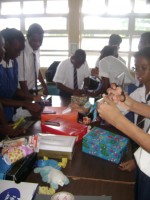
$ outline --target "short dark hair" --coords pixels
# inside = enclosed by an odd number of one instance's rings
[[[40,27],[42,26],[36,23],[30,25],[28,30],[27,33],[27,37],[29,37],[36,33],[40,34],[44,34],[44,31],[42,27]]]
[[[77,49],[73,55],[72,58],[79,61],[85,61],[86,59],[86,55],[85,51],[81,49]]]
[[[115,52],[118,50],[117,46],[113,46],[107,45],[108,46],[104,46],[104,47],[101,51],[100,50],[101,54],[99,58],[100,60],[105,57],[110,56],[114,56]]]
[[[141,38],[146,41],[150,43],[150,32],[145,32],[141,34],[140,38]]]
[[[120,45],[120,44],[122,41],[121,35],[120,37],[118,34],[112,34],[109,38],[109,45],[112,45],[110,46],[115,45]]]
[[[17,40],[21,43],[24,43],[25,42],[25,38],[22,32],[14,28],[5,28],[7,29],[3,29],[1,32],[1,33],[4,38],[6,43],[7,42],[11,43],[15,40]]]
[[[150,61],[150,47],[146,47],[142,49],[135,53],[134,56],[136,58],[140,57],[144,57],[146,59]]]

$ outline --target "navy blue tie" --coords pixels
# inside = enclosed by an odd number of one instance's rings
[[[38,89],[37,82],[37,78],[36,65],[36,56],[34,52],[33,55],[34,66],[35,80],[35,94],[38,95]]]
[[[137,120],[137,126],[142,129],[144,128],[144,124],[145,120],[144,121],[145,117],[141,115],[138,115]],[[146,104],[150,99],[150,93],[146,99]]]
[[[78,85],[77,76],[77,70],[75,66],[74,69],[74,89],[78,89]]]

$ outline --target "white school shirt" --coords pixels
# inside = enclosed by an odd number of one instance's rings
[[[57,68],[55,75],[53,79],[53,81],[57,83],[57,82],[62,84],[69,88],[74,89],[74,81],[73,77],[74,73],[74,67],[72,63],[71,62],[70,58],[69,58],[65,60],[60,63]],[[80,68],[77,69],[78,88],[81,89],[82,89],[84,81],[84,79],[88,77],[89,75],[90,77],[90,71],[87,63],[85,60],[84,64],[82,64]]]
[[[141,171],[149,177],[150,177],[150,153],[149,153],[143,149],[144,148],[139,147],[134,154],[136,162],[137,162],[137,164]],[[150,130],[149,128],[148,134],[150,134]]]
[[[126,61],[121,57],[119,55],[117,59],[124,63],[126,66]],[[95,67],[98,67],[99,65],[99,60],[100,62],[99,58],[96,60]]]
[[[29,44],[27,39],[25,43],[25,48],[21,53],[19,57],[17,58],[18,64],[18,77],[19,81],[27,81],[27,86],[29,90],[34,88],[35,86],[35,75],[34,62],[33,53],[35,54],[36,60],[36,69],[37,77],[38,77],[40,65],[40,57],[39,50],[35,51],[33,51],[33,50]],[[20,88],[20,84],[19,83],[18,88]]]
[[[99,76],[109,78],[110,83],[116,83],[116,77],[123,72],[125,73],[125,78],[124,83],[128,85],[128,84],[133,83],[133,84],[135,83],[135,79],[134,78],[130,73],[130,72],[123,62],[122,62],[118,59],[113,56],[107,56],[100,60],[98,65],[99,69]]]
[[[145,86],[144,86],[137,88],[135,91],[130,94],[130,97],[139,102],[142,102],[147,104],[150,105],[150,101],[146,102],[146,100],[149,94],[150,94],[149,92],[146,96],[145,93],[146,95],[146,90]],[[147,132],[150,125],[150,120],[149,118],[145,118],[144,122],[144,126],[143,130],[146,132]],[[137,120],[138,114],[134,113],[134,123],[137,124]]]

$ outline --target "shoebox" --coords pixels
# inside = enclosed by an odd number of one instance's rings
[[[20,200],[18,199],[23,200],[33,200],[36,194],[38,188],[38,184],[34,183],[20,182],[22,183],[17,184],[13,181],[4,180],[0,180],[0,199],[3,200],[10,199],[15,200],[13,199]]]
[[[50,133],[58,135],[75,136],[76,136],[77,140],[78,141],[82,140],[83,136],[87,133],[87,126],[83,124],[79,124],[78,122],[75,122],[64,119],[57,117],[50,120],[44,121],[46,122],[41,122],[41,128],[43,133]]]
[[[7,165],[3,159],[2,155],[0,153],[0,179],[7,180],[13,180],[18,183],[25,180],[25,179],[33,168],[35,163],[37,159],[37,153],[33,152],[35,153],[33,153],[10,165]]]
[[[77,122],[78,116],[78,112],[67,107],[57,107],[45,106],[41,114],[41,121],[43,122],[49,120],[50,120],[57,117],[71,121],[76,122]]]
[[[74,136],[63,136],[51,134],[45,134],[39,133],[38,138],[38,157],[48,156],[46,157],[51,158],[60,158],[60,159],[64,157],[70,159],[68,160],[72,160],[76,139],[76,137]]]
[[[109,131],[97,127],[93,127],[83,138],[82,143],[82,151],[91,155],[116,163],[116,164],[120,163],[121,159],[126,152],[129,139],[118,134],[113,133]]]

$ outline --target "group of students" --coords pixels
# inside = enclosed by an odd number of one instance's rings
[[[150,132],[150,73],[150,32],[142,33],[138,47],[139,51],[135,53],[134,57],[135,59],[135,69],[136,77],[139,82],[139,87],[129,95],[123,91],[115,84],[111,84],[111,87],[107,91],[107,95],[103,95],[104,99],[103,103],[99,106],[98,111],[100,116],[110,124],[111,124],[121,131],[133,141],[138,145],[133,145],[135,151],[133,159],[126,162],[122,162],[119,167],[122,170],[132,171],[132,170],[136,169],[135,199],[136,200],[149,200],[150,192],[149,190],[150,186],[150,144],[149,146],[150,138],[149,134]],[[131,111],[134,113],[134,123],[133,123],[125,117],[125,113]]]
[[[0,130],[1,134],[14,135],[22,133],[22,129],[13,129],[12,118],[15,112],[15,108],[22,107],[30,111],[31,114],[36,116],[40,113],[41,109],[42,109],[40,105],[36,103],[32,103],[32,100],[36,100],[40,99],[40,95],[33,95],[32,90],[35,86],[38,78],[43,87],[44,94],[48,94],[48,90],[43,78],[40,72],[39,67],[40,67],[39,60],[39,49],[42,44],[44,32],[41,26],[35,23],[30,26],[27,33],[27,37],[26,42],[24,36],[22,32],[14,28],[7,28],[1,31],[0,36]]]
[[[140,86],[129,96],[126,94],[122,97],[122,90],[112,83],[116,82],[116,77],[123,72],[125,74],[124,81],[126,85],[135,84],[135,79],[131,75],[126,66],[124,61],[118,54],[119,47],[122,40],[117,35],[113,35],[110,37],[109,44],[102,49],[100,56],[96,62],[95,68],[91,72],[86,61],[86,54],[84,50],[80,49],[76,50],[72,56],[60,63],[57,69],[53,80],[60,90],[60,96],[70,97],[72,95],[82,95],[82,94],[95,97],[100,94],[107,92],[109,94],[104,96],[104,103],[100,105],[98,111],[101,117],[123,132],[140,146],[141,146],[135,153],[135,160],[129,161],[125,163],[121,163],[120,168],[123,170],[132,170],[136,163],[139,166],[137,175],[136,194],[135,200],[149,200],[150,173],[149,166],[150,162],[150,158],[149,154],[150,150],[149,143],[150,137],[148,133],[150,126],[150,108],[148,104],[150,103],[150,32],[146,32],[141,35],[139,45],[139,51],[135,53],[135,73]],[[19,129],[14,130],[11,124],[13,116],[15,112],[15,107],[23,107],[29,110],[32,115],[38,115],[41,111],[41,106],[36,103],[32,103],[32,100],[39,100],[41,96],[37,94],[37,80],[38,78],[43,87],[43,93],[48,95],[48,90],[40,71],[39,53],[39,49],[42,44],[44,32],[42,28],[39,24],[32,24],[28,29],[26,41],[22,32],[13,28],[6,28],[0,32],[0,132],[9,135],[21,134]],[[94,90],[88,90],[89,81],[89,77],[91,74],[101,80],[98,88]],[[128,112],[130,110],[135,113],[135,123],[133,124],[119,111],[116,105],[118,105]],[[146,118],[143,118],[144,125],[141,130],[136,124],[137,122],[138,114],[142,115]],[[122,100],[120,99],[126,97]]]
[[[146,32],[141,35],[138,47],[139,51],[134,54],[135,64],[135,72],[136,80],[130,73],[125,65],[125,61],[120,58],[118,54],[119,46],[121,42],[120,37],[116,36],[112,39],[117,38],[117,42],[114,43],[109,41],[109,45],[105,46],[102,50],[100,56],[97,61],[95,68],[92,72],[93,75],[101,79],[102,83],[95,91],[88,90],[88,77],[91,75],[86,62],[86,53],[82,50],[77,50],[75,54],[59,65],[54,78],[55,81],[62,94],[67,93],[70,95],[75,94],[83,94],[94,97],[100,94],[108,92],[108,95],[104,95],[104,103],[99,105],[98,111],[101,117],[130,137],[133,142],[133,146],[135,158],[126,162],[121,163],[119,167],[122,170],[132,171],[137,166],[137,175],[135,189],[135,200],[149,200],[150,192],[149,193],[150,183],[150,166],[149,168],[150,160],[150,144],[149,146],[150,138],[149,134],[150,132],[150,84],[150,32]],[[127,91],[122,97],[122,89],[112,83],[117,83],[116,78],[118,74],[123,73],[125,74],[124,81],[128,86],[131,84],[135,86],[133,91],[128,97],[129,91]],[[74,70],[75,67],[80,74],[78,89],[75,89],[73,83],[74,80],[72,75]],[[124,115],[130,111],[134,112],[134,124]],[[143,124],[143,126],[139,125]]]
[[[86,54],[84,50],[80,49],[76,50],[76,52],[69,58],[61,62],[60,63],[56,71],[56,73],[53,80],[57,85],[57,86],[60,91],[60,95],[63,96],[69,97],[72,95],[80,95],[82,94],[90,96],[95,97],[102,93],[106,91],[106,90],[112,82],[116,82],[116,78],[119,74],[124,73],[125,79],[125,84],[127,85],[131,84],[135,84],[135,80],[128,69],[125,64],[125,62],[118,54],[119,47],[122,40],[120,36],[113,33],[110,37],[109,41],[109,45],[106,46],[101,50],[100,55],[97,61],[96,60],[96,65],[94,69],[90,70],[86,61]],[[95,77],[100,80],[100,83],[96,89],[92,90],[89,89],[90,78],[89,78],[91,75]],[[77,76],[78,88],[74,88],[74,80],[73,76],[74,72],[75,68],[77,72]]]

